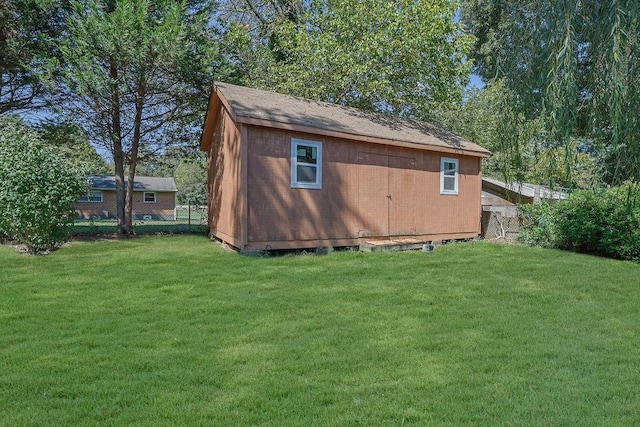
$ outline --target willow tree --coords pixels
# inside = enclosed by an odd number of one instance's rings
[[[89,0],[74,2],[68,23],[68,39],[61,45],[63,74],[62,88],[68,94],[66,109],[85,129],[95,142],[110,150],[115,168],[117,203],[118,234],[133,233],[132,219],[133,189],[137,163],[141,147],[149,151],[161,151],[174,144],[184,142],[197,127],[193,121],[201,117],[217,54],[217,45],[208,26],[209,10],[173,0]]]
[[[387,2],[372,0],[315,0],[309,1],[275,0],[260,2],[253,0],[227,0],[230,21],[239,23],[231,34],[239,47],[237,57],[246,64],[247,84],[314,99],[405,116],[429,119],[434,111],[460,99],[462,90],[468,81],[471,65],[465,58],[471,46],[471,38],[463,32],[460,24],[453,18],[459,5],[455,0],[398,0]]]
[[[640,3],[634,0],[463,0],[463,20],[475,35],[477,42],[472,55],[476,62],[476,70],[487,81],[502,79],[519,100],[513,107],[530,119],[543,119],[545,133],[539,144],[556,150],[564,148],[564,163],[567,176],[572,174],[571,167],[578,153],[592,146],[603,166],[600,175],[605,182],[615,184],[628,180],[640,180],[640,128],[637,113],[640,102],[640,64],[637,60],[640,50]]]

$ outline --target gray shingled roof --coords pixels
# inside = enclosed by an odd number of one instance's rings
[[[134,191],[145,191],[168,192],[177,192],[177,188],[174,179],[171,177],[154,177],[136,176],[134,183]],[[115,176],[97,175],[88,177],[91,189],[96,190],[115,190],[116,188]]]
[[[359,139],[374,138],[384,140],[390,144],[399,142],[467,151],[483,156],[490,154],[487,150],[455,134],[428,123],[398,118],[394,116],[375,113],[328,103],[313,101],[307,99],[218,82],[214,85],[216,90],[231,108],[236,120],[249,123],[251,119],[269,122],[271,126],[286,129],[303,127],[330,131],[353,136]]]

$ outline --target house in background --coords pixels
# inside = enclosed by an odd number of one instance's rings
[[[133,220],[176,220],[176,196],[177,188],[173,178],[136,176],[134,183],[133,206]],[[90,184],[90,191],[80,197],[77,202],[76,209],[79,217],[87,219],[104,219],[116,217],[116,187],[115,176],[96,175],[88,177]]]
[[[456,135],[431,125],[295,97],[217,82],[212,89],[201,141],[201,149],[208,153],[209,226],[212,236],[242,251],[350,246],[375,239],[410,238],[424,242],[478,237],[480,230],[481,195],[481,159],[491,154],[486,150]]]

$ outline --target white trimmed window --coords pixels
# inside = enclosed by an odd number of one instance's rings
[[[89,191],[85,193],[80,197],[79,196],[78,202],[94,202],[98,203],[103,202],[103,195],[102,191]]]
[[[156,193],[154,192],[144,192],[143,197],[144,204],[145,203],[156,203]]]
[[[458,181],[459,163],[458,159],[448,158],[441,158],[440,190],[440,194],[458,195]]]
[[[291,143],[291,188],[299,188],[322,189],[322,146],[321,142],[292,138]]]

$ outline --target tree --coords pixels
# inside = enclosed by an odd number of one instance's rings
[[[471,65],[465,58],[471,45],[471,40],[454,19],[458,3],[450,0],[399,0],[391,2],[353,0],[271,1],[260,3],[250,0],[229,0],[235,7],[228,17],[238,25],[233,26],[229,38],[236,47],[238,62],[249,61],[245,83],[249,85],[319,100],[417,118],[430,119],[434,111],[460,99],[461,91],[468,79]]]
[[[0,0],[0,63],[0,115],[11,114],[44,107],[46,103],[45,96],[49,91],[50,61],[58,54],[53,44],[61,32],[63,3],[43,0]]]
[[[149,176],[164,177],[175,176],[175,173],[180,164],[184,159],[197,153],[197,148],[189,146],[173,146],[159,153],[154,153],[140,150],[142,151],[138,164],[137,169],[140,175]]]
[[[40,138],[39,133],[26,127],[18,119],[0,119],[0,231],[24,244],[32,254],[52,249],[68,239],[69,227],[73,224],[75,203],[79,195],[86,190],[87,184],[82,171],[57,153],[53,148]]]
[[[90,143],[87,135],[78,125],[66,123],[48,123],[39,127],[41,138],[57,150],[58,153],[69,160],[75,165],[90,174],[104,174],[109,173],[109,169],[105,161]]]
[[[207,163],[205,154],[199,153],[197,156],[183,159],[176,170],[174,176],[178,190],[177,197],[180,204],[206,205],[207,201]]]
[[[516,108],[517,102],[515,94],[508,88],[504,80],[491,81],[484,89],[473,88],[467,91],[464,102],[455,108],[439,112],[438,122],[444,127],[452,130],[490,150],[493,154],[490,158],[483,160],[483,174],[503,179],[509,182],[514,181],[544,183],[567,188],[582,188],[592,186],[596,172],[595,161],[588,151],[590,147],[583,141],[573,138],[568,143],[572,157],[566,158],[566,149],[547,144],[548,140],[543,117],[528,118],[524,112]],[[567,174],[567,168],[572,172]]]
[[[68,40],[61,45],[63,61],[63,89],[69,97],[68,109],[95,140],[112,153],[116,176],[118,233],[125,234],[133,233],[132,220],[133,186],[140,149],[144,147],[150,151],[161,151],[170,145],[187,142],[199,124],[214,67],[222,68],[217,59],[217,44],[208,25],[210,11],[203,5],[182,3],[171,0],[106,0],[75,1],[68,25]],[[128,191],[125,191],[125,170],[128,175]]]
[[[640,180],[640,124],[637,113],[640,102],[640,65],[636,59],[640,53],[640,3],[632,0],[608,0],[604,1],[584,0],[539,1],[527,0],[464,0],[462,18],[478,40],[472,55],[476,62],[476,70],[486,80],[503,79],[516,98],[514,107],[529,119],[539,118],[544,121],[545,145],[559,152],[564,151],[563,161],[567,174],[571,174],[572,161],[586,145],[593,148],[603,167],[599,174],[605,183],[615,184],[628,180]]]

